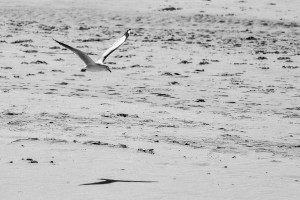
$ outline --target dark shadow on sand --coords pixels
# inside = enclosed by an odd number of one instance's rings
[[[126,182],[126,183],[128,182],[133,183],[131,182],[138,183],[153,183],[158,181],[139,181],[125,180],[121,180],[105,179],[99,179],[103,181],[90,183],[80,184],[83,185],[98,185],[105,184],[109,184],[117,182]]]

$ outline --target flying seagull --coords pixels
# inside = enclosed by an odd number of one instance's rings
[[[86,65],[85,67],[81,69],[82,72],[89,71],[93,72],[102,71],[109,71],[111,72],[110,68],[106,65],[105,66],[104,62],[108,56],[118,48],[126,41],[129,36],[131,32],[130,28],[129,30],[126,31],[124,35],[115,42],[110,48],[106,50],[100,58],[95,62],[84,52],[80,50],[73,47],[67,45],[54,39],[53,40],[57,42],[57,43],[70,50],[78,56]]]

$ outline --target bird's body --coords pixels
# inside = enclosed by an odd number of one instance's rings
[[[130,30],[127,30],[125,34],[114,43],[110,48],[106,50],[103,54],[96,62],[91,59],[86,53],[81,51],[82,50],[77,49],[58,41],[53,39],[55,41],[59,44],[66,48],[70,50],[78,56],[79,56],[81,60],[85,63],[85,67],[80,70],[83,72],[87,71],[94,72],[105,71],[109,71],[111,72],[110,68],[106,65],[104,63],[105,59],[113,52],[124,43],[129,36],[130,32]]]
[[[88,71],[92,72],[107,71],[107,70],[111,72],[108,66],[103,64],[93,63],[94,64],[89,64],[85,66],[85,67],[80,70],[83,72]]]

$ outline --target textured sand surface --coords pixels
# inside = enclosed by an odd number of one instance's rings
[[[0,10],[0,199],[298,199],[300,194],[300,27],[299,10],[300,2],[296,0],[282,1],[277,0],[229,1],[187,1],[181,0],[157,1],[133,0],[125,1],[33,0],[20,1],[0,1]],[[82,63],[78,57],[54,42],[53,38],[80,49],[96,59],[119,37],[129,28],[134,32],[125,43],[106,60],[113,73],[81,73]],[[118,181],[106,181],[101,179],[122,180]]]

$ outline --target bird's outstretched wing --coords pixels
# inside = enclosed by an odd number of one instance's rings
[[[96,63],[103,64],[107,57],[112,53],[118,48],[126,41],[130,34],[130,29],[126,31],[124,35],[115,42],[110,48],[106,50],[103,54],[96,62]]]
[[[56,41],[59,44],[66,48],[70,50],[74,53],[79,56],[81,60],[83,60],[86,65],[90,64],[94,64],[95,62],[85,53],[77,49],[67,45],[54,39],[52,40]]]

